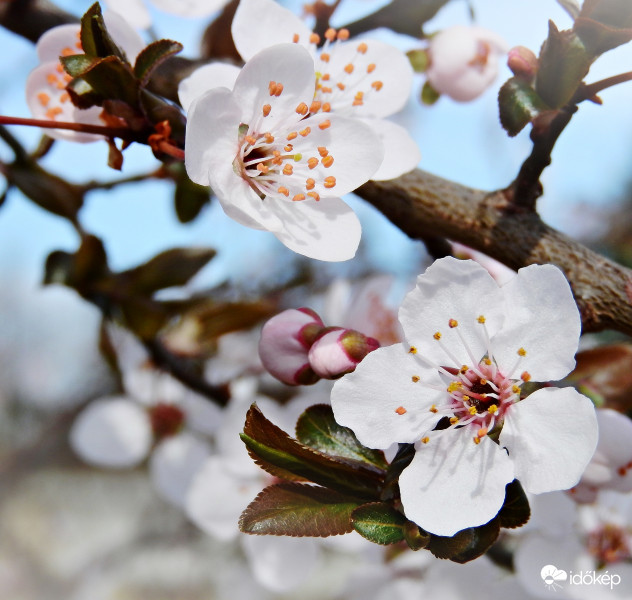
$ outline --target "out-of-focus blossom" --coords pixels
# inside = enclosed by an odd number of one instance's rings
[[[73,104],[65,87],[72,79],[63,69],[59,57],[82,53],[79,25],[70,24],[53,27],[41,36],[37,43],[36,49],[41,64],[29,74],[26,84],[26,100],[32,114],[36,119],[106,126],[111,125],[114,118],[107,115],[101,107],[95,107],[80,109]],[[108,31],[114,40],[126,54],[128,59],[133,63],[135,57],[143,48],[145,44],[138,34],[117,13],[105,12],[104,18]],[[61,129],[46,129],[46,134],[54,138],[83,143],[103,140],[102,136]]]
[[[223,87],[211,89],[200,95],[192,94],[195,99],[188,108],[185,162],[189,177],[197,183],[211,186],[227,215],[246,226],[270,231],[291,250],[312,258],[330,261],[347,260],[355,254],[361,234],[359,221],[350,207],[337,196],[351,192],[371,177],[381,163],[383,152],[381,143],[370,127],[359,120],[326,113],[309,114],[314,92],[314,68],[312,58],[303,47],[291,44],[281,44],[262,51],[247,62],[237,77],[232,91]]]
[[[187,18],[198,18],[207,16],[219,10],[226,4],[228,0],[150,0],[149,4],[164,12]],[[140,29],[148,29],[152,24],[151,16],[145,1],[141,0],[104,0],[109,9],[121,15],[133,26]]]
[[[481,95],[496,79],[498,72],[499,56],[507,51],[507,44],[499,35],[492,31],[479,27],[471,27],[458,25],[443,30],[431,38],[428,50],[430,62],[426,74],[429,83],[438,93],[446,95],[459,102],[471,101]]]
[[[462,261],[449,257],[436,261],[417,281],[417,287],[406,296],[399,315],[407,342],[372,351],[352,373],[337,381],[332,392],[332,405],[337,422],[352,429],[362,443],[373,448],[387,448],[395,442],[415,444],[416,455],[400,476],[399,485],[405,515],[426,530],[444,537],[491,520],[503,505],[506,485],[516,477],[531,494],[569,488],[577,483],[597,444],[597,423],[592,402],[571,388],[543,388],[522,399],[522,385],[529,380],[546,381],[563,377],[572,369],[580,331],[580,316],[568,283],[560,270],[551,265],[526,267],[501,288],[487,271],[473,261]],[[447,427],[436,427],[441,420]]]

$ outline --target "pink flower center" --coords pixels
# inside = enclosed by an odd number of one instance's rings
[[[600,567],[613,563],[632,558],[629,547],[626,533],[622,528],[616,525],[607,523],[589,534],[587,542],[587,546],[589,551],[597,560]]]
[[[175,435],[180,431],[184,423],[185,416],[182,410],[177,406],[171,404],[159,403],[149,409],[149,413],[152,430],[156,439],[158,440]]]

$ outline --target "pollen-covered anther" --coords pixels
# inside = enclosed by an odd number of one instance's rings
[[[521,390],[520,386],[514,384],[511,389],[514,394],[520,394]]]
[[[455,416],[454,416],[449,419],[449,420],[452,425],[454,425],[459,422],[459,418]]]
[[[521,377],[522,381],[526,382],[530,381],[531,377],[531,375],[526,371],[525,371],[521,374],[520,379]]]
[[[320,37],[319,35],[315,33],[311,33],[309,39],[310,43],[318,45],[320,42]]]
[[[293,140],[297,138],[298,134],[296,131],[292,131],[294,132],[290,132],[286,137],[287,140],[289,141]]]
[[[45,92],[41,92],[37,94],[37,96],[38,100],[42,106],[47,106],[51,99],[49,95]]]
[[[288,176],[293,174],[293,166],[289,164],[285,164],[282,171],[284,175],[288,175]]]
[[[277,82],[271,81],[270,80],[269,87],[269,92],[270,96],[272,96],[279,97],[281,94],[283,90],[283,84]]]
[[[376,65],[373,63],[372,63],[367,66],[367,73],[371,73],[376,69]]]
[[[417,348],[414,346],[410,346],[409,351],[409,353],[414,354],[418,353],[417,352]]]
[[[317,126],[322,130],[324,130],[330,127],[331,126],[331,122],[328,120],[326,120],[322,122]]]
[[[367,52],[368,48],[367,44],[363,42],[357,46],[357,50],[359,53],[364,54]]]
[[[329,155],[327,155],[321,159],[321,162],[325,168],[329,168],[333,165],[334,161],[334,160],[333,156]]]
[[[467,365],[462,365],[459,370],[461,374],[465,374],[469,369],[469,366]]]
[[[247,143],[251,145],[254,145],[256,142],[257,141],[255,137],[248,135],[244,138]]]
[[[287,197],[289,197],[289,192],[288,188],[284,187],[285,186],[280,186],[277,190],[277,192]]]
[[[323,184],[325,188],[330,189],[336,186],[336,180],[334,176],[329,176],[324,179],[324,183]]]
[[[455,319],[450,319],[448,323],[449,327],[452,328],[456,328],[458,325],[458,321]]]
[[[291,152],[293,150],[293,146],[292,144],[288,144],[284,147],[284,151],[287,152]]]
[[[300,201],[305,200],[306,196],[303,194],[297,194],[291,199],[294,201]]]
[[[494,415],[492,414],[496,414],[498,411],[498,407],[496,404],[492,404],[487,410],[488,413]]]
[[[269,171],[269,167],[262,163],[258,163],[256,167],[257,170],[259,171],[263,174],[267,174]]]
[[[76,54],[76,51],[73,49],[69,47],[64,47],[61,52],[61,56],[70,56]]]
[[[349,74],[353,73],[354,69],[354,65],[351,63],[347,63],[349,64],[345,65],[344,70],[347,74]]]
[[[402,415],[406,413],[407,412],[405,408],[403,406],[399,406],[395,411],[398,415]]]
[[[352,106],[361,106],[363,105],[363,101],[361,100],[355,100],[352,102]]]
[[[298,33],[294,33],[292,39],[293,43],[298,43],[300,39],[300,37]]]
[[[308,192],[307,195],[308,196],[312,198],[316,201],[318,201],[320,200],[320,196],[317,192],[311,191],[313,192]]]
[[[371,87],[375,89],[376,91],[380,91],[383,87],[383,82],[378,80],[371,82]]]
[[[419,382],[420,381],[420,377],[416,375],[413,375],[411,378],[412,382],[415,383]]]
[[[434,404],[430,407],[429,411],[435,414],[439,411],[438,410],[435,404]]]
[[[486,379],[482,378],[480,378],[480,385],[483,386],[487,385],[488,381]]]
[[[311,113],[316,113],[320,110],[321,106],[321,102],[319,101],[313,101],[310,106],[309,111]]]
[[[315,180],[312,178],[308,178],[306,181],[305,186],[307,191],[314,189],[315,185]]]
[[[447,390],[450,394],[462,388],[462,383],[457,381],[453,381],[448,385]]]
[[[358,91],[355,95],[354,99],[359,100],[363,100],[364,92],[360,91]]]
[[[319,164],[319,160],[317,158],[313,157],[312,157],[310,158],[309,158],[307,163],[309,169],[314,169]]]
[[[480,428],[477,433],[477,437],[481,438],[485,436],[488,432],[487,428]]]
[[[421,438],[421,442],[425,444],[427,444],[430,440],[431,439],[427,436]]]
[[[322,111],[325,112],[329,112],[331,111],[331,107],[330,103],[326,102],[322,104]]]
[[[477,319],[478,323],[483,324],[487,321],[483,315],[479,315],[479,317]]]
[[[345,84],[339,82],[335,85],[337,86],[339,90],[344,91],[346,88]]]
[[[475,406],[470,406],[468,409],[469,414],[473,416],[477,414],[477,410]]]
[[[491,366],[492,362],[489,358],[484,358],[482,362],[486,365],[489,366]]]
[[[324,52],[320,54],[320,60],[327,63],[330,61],[330,54]]]
[[[330,27],[326,30],[324,34],[325,38],[331,42],[333,42],[336,38],[336,31],[335,29]]]
[[[518,349],[517,354],[522,357],[526,356],[526,350],[522,347]]]
[[[324,157],[328,155],[329,153],[328,149],[325,147],[318,147],[317,149],[321,157]]]
[[[309,108],[305,102],[302,102],[296,107],[295,112],[299,114],[304,116],[305,115],[309,112]]]
[[[271,105],[269,104],[265,104],[262,108],[262,112],[264,117],[266,117],[270,114],[271,110]]]
[[[345,41],[349,39],[350,35],[349,29],[343,28],[337,32],[337,39],[341,41]]]
[[[442,335],[441,333],[437,331],[433,334],[433,338],[438,341],[439,340],[441,339]]]
[[[275,139],[274,137],[271,133],[267,132],[263,134],[264,139],[267,144],[271,144],[273,143]]]
[[[300,131],[299,132],[299,133],[302,137],[306,137],[311,132],[311,128],[310,127],[306,127],[306,128]]]
[[[51,120],[55,120],[58,115],[62,114],[63,110],[59,107],[53,107],[49,109],[48,109],[45,114],[46,117]]]

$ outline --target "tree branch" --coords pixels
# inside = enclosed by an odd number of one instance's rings
[[[415,171],[390,181],[370,181],[355,192],[373,205],[412,239],[441,236],[464,243],[498,260],[511,268],[516,269],[532,264],[550,263],[559,267],[569,280],[581,313],[584,332],[612,329],[632,335],[632,271],[592,251],[546,225],[535,212],[514,211],[502,191],[488,193],[449,181],[420,170]]]

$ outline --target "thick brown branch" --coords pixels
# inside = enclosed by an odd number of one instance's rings
[[[553,263],[561,268],[571,283],[582,317],[584,332],[612,329],[632,335],[632,271],[592,251],[544,224],[536,213],[511,210],[503,191],[489,193],[466,187],[420,170],[416,170],[397,179],[383,182],[369,182],[355,192],[376,207],[399,228],[412,238],[419,239],[429,236],[441,236],[459,241],[485,253],[514,269],[533,264]]]

